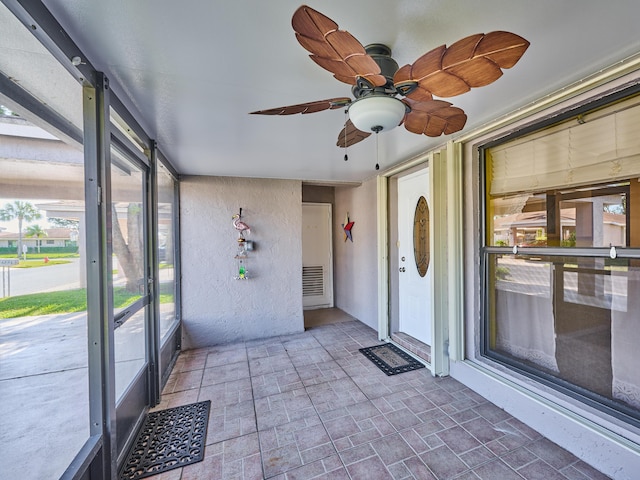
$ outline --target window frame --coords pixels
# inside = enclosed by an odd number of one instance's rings
[[[626,407],[577,385],[549,374],[501,353],[491,349],[491,317],[492,301],[491,297],[495,290],[490,291],[490,256],[495,254],[545,257],[549,259],[567,257],[609,258],[610,247],[584,247],[538,246],[534,247],[492,246],[489,241],[488,214],[489,195],[487,181],[487,151],[492,148],[539,131],[551,126],[640,93],[640,87],[638,83],[624,86],[615,92],[608,92],[596,98],[589,99],[543,119],[531,122],[498,138],[492,139],[477,146],[479,166],[479,199],[478,220],[480,240],[478,244],[479,251],[480,297],[480,315],[478,347],[478,353],[484,361],[494,362],[509,370],[535,381],[557,392],[580,402],[594,409],[624,422],[640,428],[640,411]],[[640,247],[616,247],[617,259],[640,259]],[[629,227],[630,213],[628,209],[627,246],[629,243]]]

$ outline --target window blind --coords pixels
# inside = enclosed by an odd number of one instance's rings
[[[492,196],[525,192],[542,191],[625,179],[640,176],[640,98],[634,97],[628,100],[535,133],[489,149],[491,176],[490,192]]]

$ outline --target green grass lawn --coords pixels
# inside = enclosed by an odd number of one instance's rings
[[[75,253],[30,253],[26,255],[26,261],[22,255],[19,260],[19,264],[11,267],[12,268],[36,268],[69,263],[71,262],[70,258],[79,258],[79,254]],[[17,258],[15,254],[0,254],[0,258],[5,259],[13,259]]]
[[[79,258],[79,253],[28,253],[26,256],[27,260],[43,259],[47,256],[49,259],[70,258]],[[7,258],[11,259],[13,258],[17,258],[15,253],[0,253],[0,258]],[[20,259],[24,258],[21,254]]]
[[[86,289],[69,290],[40,293],[10,297],[0,299],[0,319],[15,318],[27,316],[35,316],[49,314],[57,314],[79,312],[87,310]],[[118,309],[130,304],[139,299],[140,295],[127,292],[124,288],[114,288],[114,308]],[[169,303],[174,298],[169,294],[160,294],[160,303]]]
[[[64,264],[71,263],[70,260],[62,260],[58,259],[50,260],[46,263],[44,259],[29,259],[25,261],[24,260],[20,260],[19,264],[11,267],[12,268],[31,268],[46,267],[54,265]]]

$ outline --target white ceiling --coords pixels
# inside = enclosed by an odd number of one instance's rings
[[[334,79],[330,73],[317,66],[295,39],[290,20],[301,0],[180,0],[43,0],[95,67],[106,72],[116,93],[130,97],[140,121],[181,174],[284,178],[336,182],[361,181],[375,174],[376,157],[383,169],[448,141],[448,137],[431,138],[410,133],[401,127],[379,135],[378,158],[375,135],[348,149],[349,161],[343,161],[344,150],[335,146],[345,115],[342,109],[311,114],[279,117],[248,115],[250,111],[349,95],[350,87]],[[522,107],[640,51],[640,36],[637,32],[640,4],[637,0],[396,0],[324,0],[309,4],[350,32],[363,44],[384,43],[392,48],[394,58],[402,66],[443,43],[448,45],[468,35],[502,29],[516,33],[530,41],[531,45],[518,64],[493,84],[447,100],[466,111],[468,118],[464,133]]]

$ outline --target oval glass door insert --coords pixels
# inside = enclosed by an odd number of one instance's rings
[[[429,267],[430,257],[429,234],[429,208],[425,197],[421,196],[417,203],[414,216],[413,232],[414,254],[415,261],[418,272],[421,277],[425,276]]]

